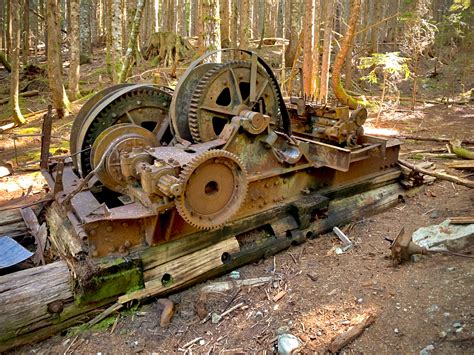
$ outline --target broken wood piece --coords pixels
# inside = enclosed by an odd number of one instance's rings
[[[46,223],[44,223],[40,226],[36,215],[31,207],[21,208],[20,212],[26,225],[29,230],[30,234],[34,236],[37,247],[33,259],[36,265],[40,264],[45,265],[45,262],[43,254],[45,249],[47,236],[47,230]]]
[[[474,160],[456,160],[454,161],[445,163],[446,166],[450,168],[459,169],[474,169]]]
[[[30,90],[32,91],[28,91],[20,93],[19,92],[19,96],[25,97],[29,97],[38,95],[39,93],[39,91],[37,90]],[[5,104],[9,102],[10,98],[6,98],[1,100],[0,101],[0,105],[1,105]]]
[[[333,231],[339,239],[340,239],[344,246],[348,246],[353,244],[352,243],[350,239],[337,227],[335,227],[334,226]]]
[[[354,340],[363,333],[363,331],[375,321],[375,314],[371,313],[359,316],[355,319],[350,322],[355,324],[346,331],[334,337],[328,347],[328,351],[335,353],[337,352]]]
[[[252,286],[266,283],[270,282],[276,278],[272,277],[261,277],[259,278],[248,279],[242,280],[227,281],[221,282],[216,282],[205,286],[201,288],[201,293],[224,292],[236,287],[247,286]]]
[[[287,291],[282,290],[273,297],[273,302],[277,302],[284,297],[287,293]]]
[[[404,160],[399,159],[398,162],[399,164],[407,167],[413,170],[423,174],[433,176],[440,179],[453,182],[457,184],[465,186],[470,188],[474,188],[474,181],[470,181],[465,179],[459,178],[451,175],[430,171],[419,167]]]
[[[202,337],[198,337],[194,339],[183,345],[181,348],[185,349],[198,342],[203,339]]]
[[[457,217],[451,217],[449,218],[450,222],[450,224],[473,224],[474,222],[474,216],[461,216]]]
[[[159,298],[157,302],[162,305],[164,306],[160,319],[160,325],[161,327],[165,327],[169,325],[174,314],[175,309],[172,301],[168,299],[163,298]]]
[[[103,320],[111,315],[115,312],[120,310],[123,306],[123,304],[117,303],[116,303],[109,307],[97,316],[89,321],[88,323],[87,321],[87,327],[89,327],[89,328]]]

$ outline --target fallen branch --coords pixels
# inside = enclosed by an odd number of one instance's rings
[[[444,164],[447,166],[447,167],[457,169],[474,169],[474,160],[457,160],[450,162]]]
[[[26,97],[30,97],[35,96],[39,94],[39,91],[37,90],[30,90],[32,91],[27,91],[20,93],[19,92],[19,96]],[[3,105],[8,103],[10,99],[11,98],[6,98],[1,100],[0,101],[0,105]]]
[[[333,353],[337,352],[344,347],[354,340],[363,333],[363,331],[375,321],[375,314],[370,313],[366,315],[360,316],[353,321],[358,323],[351,327],[346,331],[334,337],[331,341],[330,345],[328,346],[328,350]]]
[[[409,168],[417,172],[427,175],[435,177],[439,179],[446,180],[464,186],[471,188],[474,188],[474,181],[471,181],[453,176],[451,175],[439,173],[421,168],[417,166],[406,161],[400,159],[398,162],[399,164]]]
[[[425,141],[430,141],[437,142],[448,143],[451,141],[449,138],[427,137],[420,137],[418,136],[404,135],[388,134],[380,132],[376,132],[372,133],[371,131],[370,135],[373,136],[377,136],[389,138],[394,138],[410,140]],[[468,144],[474,144],[474,140],[462,140],[461,143]]]
[[[474,152],[462,147],[461,145],[461,141],[457,140],[450,142],[451,149],[453,153],[460,157],[465,159],[474,160]]]
[[[115,312],[120,310],[123,306],[123,304],[117,303],[115,303],[97,316],[91,320],[87,323],[87,327],[89,328],[98,323],[109,316]]]

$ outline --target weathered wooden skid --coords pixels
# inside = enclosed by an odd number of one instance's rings
[[[120,302],[127,302],[133,299],[170,293],[195,283],[226,272],[236,267],[276,253],[294,244],[301,243],[307,238],[326,231],[336,225],[341,225],[372,213],[377,213],[397,203],[398,196],[404,192],[398,183],[392,183],[398,175],[393,173],[346,187],[347,191],[357,191],[383,185],[390,184],[361,194],[330,201],[327,218],[319,219],[295,233],[285,233],[269,237],[262,234],[263,241],[239,246],[238,235],[259,227],[270,224],[288,215],[297,203],[281,206],[265,213],[246,218],[231,224],[219,231],[204,232],[147,249],[132,256],[140,259],[143,266],[145,288],[118,298]],[[82,303],[75,301],[73,293],[73,281],[65,262],[61,261],[43,267],[35,268],[0,277],[0,351],[46,338],[59,331],[92,317],[101,306],[116,301],[118,295],[92,303]],[[63,308],[59,315],[48,312],[48,304],[54,301],[61,301]],[[163,285],[162,281],[165,274],[171,276],[172,281]],[[182,272],[183,265],[192,265],[191,272]],[[326,190],[326,194],[334,196],[341,192],[334,190]],[[223,261],[223,253],[228,253],[231,257]],[[314,197],[316,204],[319,195]],[[301,226],[306,222],[298,221]]]
[[[24,221],[19,208],[11,209],[10,210],[0,211],[0,236],[7,235],[11,237],[19,237],[27,234],[28,229]],[[41,207],[35,206],[32,210],[37,214],[41,209]]]

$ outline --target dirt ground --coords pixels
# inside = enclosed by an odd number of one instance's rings
[[[384,238],[394,238],[403,226],[406,233],[413,233],[417,228],[440,223],[450,216],[473,215],[474,191],[445,181],[437,181],[388,211],[353,222],[347,234],[356,245],[352,250],[341,255],[334,253],[340,242],[334,234],[329,233],[280,253],[273,257],[238,269],[241,279],[274,276],[274,282],[252,287],[244,287],[236,294],[234,290],[212,295],[205,304],[209,312],[221,313],[225,309],[243,303],[216,325],[211,322],[202,323],[195,309],[202,283],[170,296],[177,308],[170,327],[161,328],[159,324],[162,307],[154,300],[122,312],[107,319],[90,331],[77,332],[73,329],[39,343],[15,349],[16,353],[94,353],[99,354],[142,353],[226,353],[275,352],[278,332],[288,332],[302,339],[301,353],[324,352],[332,338],[350,327],[358,316],[372,312],[376,317],[375,322],[358,338],[342,350],[348,353],[418,353],[429,345],[433,346],[432,354],[473,354],[474,347],[474,259],[442,255],[426,256],[417,261],[393,268],[389,259],[389,244]],[[474,139],[474,106],[469,105],[420,105],[414,113],[405,109],[384,114],[381,127],[412,135],[466,139]],[[0,159],[12,163],[18,173],[0,179],[1,202],[29,193],[40,195],[44,182],[38,172],[28,172],[34,165],[27,164],[38,160],[38,137],[21,137],[16,141],[19,169],[16,165],[12,134],[34,134],[40,132],[41,116],[36,116],[28,125],[2,135],[0,142]],[[54,123],[53,140],[55,154],[68,154],[68,134],[73,117]],[[444,143],[406,141],[402,148],[403,158],[409,158],[412,149],[444,148]],[[412,162],[431,160],[441,169],[446,160],[418,154]],[[472,171],[446,170],[450,173],[472,179]],[[228,274],[205,284],[231,279]],[[275,303],[272,298],[282,291],[286,294]],[[472,244],[463,253],[474,252]],[[76,112],[83,101],[75,105]]]

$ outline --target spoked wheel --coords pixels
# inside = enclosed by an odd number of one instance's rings
[[[170,131],[168,114],[173,91],[169,89],[147,84],[131,85],[126,84],[118,87],[114,86],[105,90],[106,92],[100,92],[86,103],[84,111],[81,110],[75,120],[71,134],[71,153],[75,155],[74,164],[80,175],[84,177],[92,170],[90,158],[90,149],[99,135],[108,128],[117,124],[128,123],[142,127],[153,133],[161,144],[168,144],[173,138]]]

